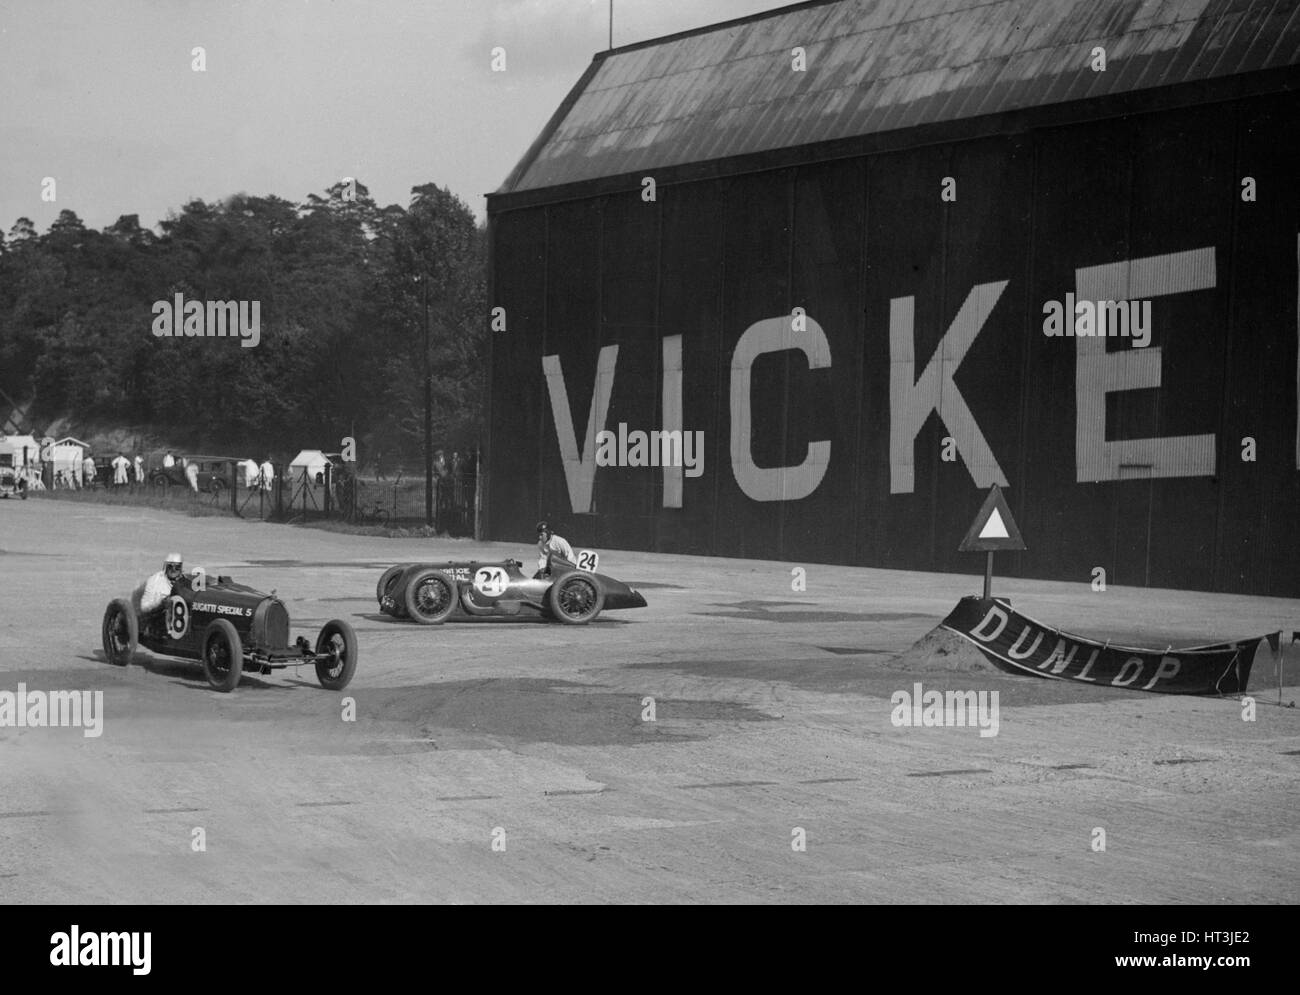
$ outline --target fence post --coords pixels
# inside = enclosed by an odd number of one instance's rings
[[[238,484],[239,464],[233,460],[230,465],[230,475],[229,486],[231,498],[231,512],[239,518],[238,503]]]
[[[326,518],[330,518],[331,506],[331,491],[333,484],[333,463],[327,461],[324,471],[324,484],[323,507],[324,514]]]
[[[476,445],[474,483],[474,521],[473,536],[476,541],[481,541],[481,487],[480,482],[482,470],[481,443]]]

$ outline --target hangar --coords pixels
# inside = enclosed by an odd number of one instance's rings
[[[1300,596],[1299,348],[1300,191],[1294,181],[1300,137],[1300,5],[1280,0],[837,0],[812,2],[598,54],[489,203],[489,304],[504,309],[505,329],[490,333],[489,427],[484,535],[517,540],[544,516],[582,545],[971,573],[981,566],[956,549],[988,486],[1001,485],[1030,548],[1005,556],[999,572],[1087,583],[1102,566],[1110,583]],[[597,465],[597,435],[626,425],[631,431],[703,432],[702,468]],[[1076,300],[1150,307],[1145,338],[1051,334],[1044,319]]]

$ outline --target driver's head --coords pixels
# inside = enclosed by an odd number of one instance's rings
[[[168,555],[164,562],[164,568],[168,579],[174,581],[180,579],[183,574],[183,562],[181,554],[173,552]]]
[[[548,541],[553,533],[549,523],[545,521],[537,522],[536,530],[539,541]]]

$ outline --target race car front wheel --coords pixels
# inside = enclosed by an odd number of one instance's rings
[[[125,666],[130,663],[138,643],[138,623],[134,611],[129,603],[123,599],[115,599],[107,606],[102,625],[102,637],[104,653],[109,663],[118,666]]]
[[[336,619],[328,622],[323,626],[316,642],[315,652],[319,656],[328,654],[328,659],[318,660],[315,665],[318,678],[322,687],[328,690],[337,691],[343,690],[350,682],[355,672],[358,656],[357,640],[353,628],[345,621]]]
[[[219,618],[212,622],[205,631],[202,643],[202,662],[205,676],[212,688],[224,692],[229,692],[237,686],[242,676],[243,657],[241,638],[231,622]]]
[[[426,569],[415,572],[406,583],[404,604],[409,617],[422,624],[441,624],[455,609],[457,597],[457,587],[455,581],[444,572],[436,569]]]
[[[554,619],[564,624],[584,624],[595,619],[603,608],[604,593],[598,581],[592,576],[579,573],[571,573],[565,575],[551,585],[546,594],[546,605]]]

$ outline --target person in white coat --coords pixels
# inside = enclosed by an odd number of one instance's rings
[[[114,489],[129,484],[129,473],[131,465],[130,461],[119,451],[118,455],[113,459],[111,464],[114,472],[113,481]]]

